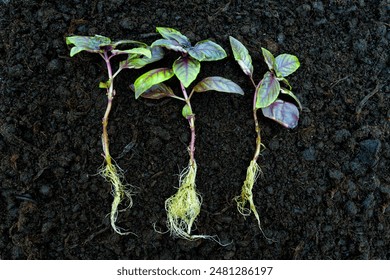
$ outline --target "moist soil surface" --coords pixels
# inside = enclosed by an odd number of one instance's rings
[[[162,1],[88,0],[58,1],[2,0],[0,4],[0,222],[0,259],[390,259],[390,164],[389,29],[389,0],[270,1],[198,1]],[[65,37],[71,35],[104,35],[114,40],[132,39],[150,43],[161,37],[154,31],[156,26],[173,27],[188,36],[193,43],[205,39],[212,39],[227,50],[228,58],[217,62],[204,62],[198,79],[217,75],[232,79],[244,89],[245,96],[210,92],[195,95],[192,102],[197,128],[196,155],[198,166],[197,189],[204,199],[193,233],[216,235],[226,247],[209,240],[188,241],[174,238],[166,232],[165,200],[177,191],[178,175],[188,163],[187,147],[190,137],[188,123],[181,115],[182,103],[177,100],[136,100],[129,87],[139,75],[153,68],[170,67],[176,54],[143,69],[122,71],[117,80],[115,97],[109,125],[111,154],[123,171],[126,181],[136,188],[133,207],[119,214],[118,224],[123,228],[131,230],[135,235],[120,236],[112,230],[108,217],[112,200],[110,185],[97,174],[102,162],[101,121],[106,105],[105,89],[98,89],[99,82],[107,79],[104,62],[99,56],[84,52],[70,59]],[[259,81],[267,69],[261,54],[261,46],[275,54],[290,53],[300,58],[301,67],[288,79],[303,106],[298,126],[290,131],[258,113],[265,149],[258,160],[263,172],[254,189],[254,200],[261,218],[264,235],[259,229],[253,215],[245,218],[238,213],[234,199],[239,193],[255,148],[255,134],[252,115],[253,86],[234,60],[229,45],[229,36],[235,37],[245,44],[252,55],[255,81]],[[172,83],[178,95],[179,88]]]

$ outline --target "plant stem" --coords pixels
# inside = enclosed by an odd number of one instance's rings
[[[252,75],[250,76],[249,76],[251,81],[255,88],[257,87],[253,79]]]
[[[105,113],[102,120],[102,126],[103,130],[102,135],[102,143],[104,155],[105,165],[101,170],[101,174],[104,179],[111,184],[112,194],[114,198],[111,207],[111,211],[110,215],[111,225],[115,232],[121,235],[125,235],[131,232],[125,232],[120,228],[116,226],[116,222],[119,210],[118,209],[119,205],[125,197],[128,199],[128,207],[132,207],[132,193],[128,190],[126,190],[126,186],[122,183],[122,172],[120,168],[116,166],[111,157],[109,149],[109,140],[107,128],[113,100],[115,95],[114,84],[113,80],[115,76],[119,73],[120,69],[113,75],[113,73],[110,61],[113,55],[109,56],[107,52],[103,52],[102,56],[106,63],[107,70],[109,79],[108,81],[109,85],[107,89],[107,105]]]
[[[196,138],[195,131],[195,114],[191,114],[191,115],[187,117],[187,121],[188,120],[191,132],[191,140],[188,150],[189,148],[190,161],[190,165],[194,166],[195,162],[194,154],[195,150],[195,136]],[[185,88],[183,84],[181,83],[180,83],[184,98],[186,103],[189,107],[192,113],[192,106],[191,108],[190,97],[192,96],[189,97]]]
[[[106,63],[109,79],[110,86],[107,90],[107,105],[105,113],[102,122],[103,129],[102,140],[104,154],[107,164],[111,164],[111,158],[109,150],[109,140],[108,133],[107,129],[109,116],[112,106],[112,102],[115,95],[113,80],[112,68],[110,63],[110,59],[106,51],[104,54],[104,59]]]
[[[256,162],[260,154],[262,144],[261,141],[261,135],[259,122],[257,117],[256,98],[256,93],[254,94],[253,109],[253,115],[255,126],[255,130],[257,135],[256,140],[256,148],[255,153],[253,159]]]

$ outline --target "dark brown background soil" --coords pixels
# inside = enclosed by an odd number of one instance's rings
[[[58,1],[2,0],[0,4],[0,185],[0,259],[390,259],[390,166],[389,29],[389,0],[271,1],[202,1],[198,0],[164,1],[86,0]],[[133,230],[139,237],[113,234],[107,216],[111,205],[110,186],[95,174],[101,164],[100,122],[106,105],[105,92],[96,86],[106,79],[103,61],[98,56],[85,53],[70,59],[64,36],[101,34],[115,39],[134,39],[152,43],[157,37],[155,26],[169,26],[179,30],[194,42],[209,38],[221,44],[229,52],[229,58],[216,63],[203,63],[201,76],[218,75],[234,80],[247,91],[244,97],[212,92],[193,97],[193,105],[197,118],[196,155],[199,169],[196,186],[204,198],[195,233],[217,234],[224,242],[232,241],[231,245],[222,247],[211,241],[189,242],[154,232],[153,225],[165,230],[164,200],[175,192],[178,184],[177,175],[187,163],[188,125],[181,115],[181,103],[174,101],[136,101],[127,86],[146,69],[124,72],[118,77],[117,92],[109,129],[113,157],[125,171],[126,180],[138,188],[134,208],[120,215],[120,225]],[[259,49],[264,46],[275,54],[292,53],[299,57],[302,67],[289,79],[304,107],[298,128],[289,130],[261,117],[263,140],[267,148],[260,159],[264,175],[255,188],[255,197],[265,233],[277,242],[268,242],[260,232],[253,217],[242,219],[231,199],[239,193],[254,147],[255,137],[251,115],[252,86],[232,58],[229,45],[228,35],[236,37],[249,48],[254,62],[256,80],[260,79],[266,69]],[[151,67],[164,67],[173,61],[161,61]],[[128,153],[121,153],[128,144],[135,145]]]

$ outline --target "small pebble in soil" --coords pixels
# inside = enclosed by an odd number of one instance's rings
[[[169,131],[161,127],[154,127],[153,130],[154,134],[160,138],[161,139],[165,141],[169,141],[171,138]]]
[[[353,201],[348,201],[345,206],[345,209],[348,214],[352,216],[354,216],[358,213],[358,209],[356,205]]]
[[[348,181],[347,184],[348,189],[347,192],[351,199],[352,198],[356,198],[357,196],[357,189],[355,183],[352,181]]]
[[[42,195],[46,196],[50,196],[51,194],[51,188],[47,185],[43,185],[39,188],[41,189],[39,190]]]
[[[123,29],[130,30],[133,28],[133,23],[130,18],[126,18],[122,19],[119,23],[119,24]]]
[[[163,143],[162,142],[159,138],[153,138],[148,141],[147,140],[147,145],[148,149],[151,149],[153,151],[160,151],[162,147]]]
[[[47,71],[53,74],[60,74],[63,68],[63,66],[62,62],[58,59],[52,59],[48,64],[46,70],[47,68]]]
[[[313,10],[317,12],[321,12],[320,13],[324,12],[324,7],[322,2],[320,1],[316,1],[312,3]]]
[[[283,44],[285,40],[286,37],[285,36],[283,33],[279,33],[277,36],[277,41],[279,44]]]
[[[358,54],[364,54],[366,52],[367,48],[367,41],[364,39],[359,39],[353,43],[353,47],[354,51]]]
[[[315,148],[311,146],[312,147],[310,147],[303,151],[303,158],[308,161],[315,161],[316,159],[316,153]]]
[[[278,150],[280,145],[279,144],[279,140],[274,138],[274,139],[271,140],[268,145],[269,149],[271,149],[273,151]]]
[[[381,143],[380,140],[374,139],[370,139],[362,141],[359,143],[360,149],[357,158],[362,164],[368,167],[374,167],[377,162],[379,158],[378,155],[380,151],[381,147]]]
[[[332,179],[339,181],[343,179],[344,178],[344,174],[341,171],[333,169],[329,171],[329,177]]]
[[[335,134],[335,142],[337,143],[341,143],[345,141],[350,137],[351,137],[351,133],[348,130],[344,129],[340,129],[342,130],[337,130]]]
[[[364,208],[368,209],[372,209],[374,207],[375,203],[375,198],[373,193],[370,193],[365,199],[362,204]]]
[[[12,66],[8,68],[8,75],[13,78],[15,78],[19,77],[24,73],[24,69],[22,65],[21,64],[17,64],[17,65]]]

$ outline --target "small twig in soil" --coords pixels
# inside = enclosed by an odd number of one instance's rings
[[[330,88],[332,89],[339,83],[349,78],[351,76],[349,75],[347,76],[342,78],[332,83],[331,82]]]
[[[379,92],[379,91],[382,86],[378,84],[377,84],[374,90],[364,97],[357,107],[356,106],[356,111],[357,119],[361,118],[360,117],[361,112],[363,108],[370,98],[375,95],[375,94]]]

